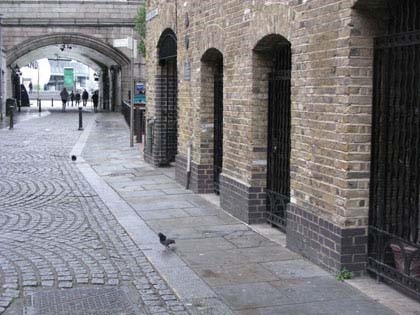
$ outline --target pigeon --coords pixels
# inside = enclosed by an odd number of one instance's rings
[[[174,244],[175,244],[175,240],[167,238],[163,233],[158,233],[159,239],[160,239],[160,243],[166,247],[167,248],[169,248],[169,245]]]

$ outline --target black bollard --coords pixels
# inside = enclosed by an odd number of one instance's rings
[[[83,108],[79,107],[79,129],[77,130],[81,131],[83,130],[83,126],[82,115],[82,109]]]
[[[53,101],[54,99],[52,97],[51,102],[51,107],[53,107],[54,103]]]
[[[39,99],[37,100],[39,109],[39,113],[41,113],[41,100]]]
[[[9,112],[10,118],[10,120],[9,129],[13,129],[14,125],[14,118],[13,120],[14,112],[12,108]]]

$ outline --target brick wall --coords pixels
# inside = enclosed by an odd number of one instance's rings
[[[178,39],[178,83],[179,133],[178,140],[179,160],[176,178],[185,182],[185,162],[188,143],[192,143],[192,160],[197,165],[208,165],[211,139],[211,117],[206,114],[209,104],[206,69],[201,57],[212,47],[223,53],[224,71],[224,111],[223,172],[221,178],[221,206],[246,222],[258,222],[264,219],[267,154],[267,77],[270,61],[254,49],[261,39],[276,33],[292,44],[291,106],[292,116],[291,141],[291,202],[288,212],[288,243],[290,247],[302,252],[330,270],[336,270],[345,265],[354,270],[364,268],[363,260],[366,253],[366,230],[368,214],[370,141],[372,35],[367,20],[352,8],[356,1],[348,0],[241,1],[235,0],[189,1],[175,8],[166,1],[150,1],[149,10],[159,7],[159,15],[148,24],[150,46],[155,45],[163,29],[161,25],[173,25]],[[334,231],[328,236],[305,227],[306,221],[325,224]],[[191,66],[190,78],[184,77],[184,65],[188,62]],[[149,54],[149,70],[154,71],[154,54]],[[174,18],[175,10],[178,17],[177,24]],[[308,221],[306,214],[312,218]]]

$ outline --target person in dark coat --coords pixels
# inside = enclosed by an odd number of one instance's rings
[[[73,104],[75,96],[72,90],[70,94],[71,105],[73,108]]]
[[[87,102],[89,98],[89,95],[87,91],[85,90],[87,89],[85,89],[82,94],[83,106],[86,106]]]
[[[67,100],[68,102],[69,95],[65,87],[64,87],[60,94],[62,101],[62,110],[63,112],[65,111]]]
[[[96,114],[98,105],[99,101],[99,98],[98,91],[95,91],[92,97],[93,104],[94,108],[94,111]]]
[[[29,93],[31,94],[33,90],[33,85],[31,81],[29,84]]]
[[[75,97],[76,105],[77,106],[79,106],[80,102],[81,96],[79,92],[80,91],[76,91]]]

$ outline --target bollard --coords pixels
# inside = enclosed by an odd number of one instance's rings
[[[37,100],[39,109],[39,113],[41,113],[41,100],[39,99]]]
[[[14,112],[12,108],[9,112],[10,120],[9,129],[13,129],[14,125],[14,119],[13,121]]]
[[[83,126],[82,115],[82,109],[83,108],[79,107],[79,129],[77,130],[81,131],[83,130]]]
[[[51,102],[51,106],[52,108],[54,103],[53,102],[54,99],[52,97]]]

